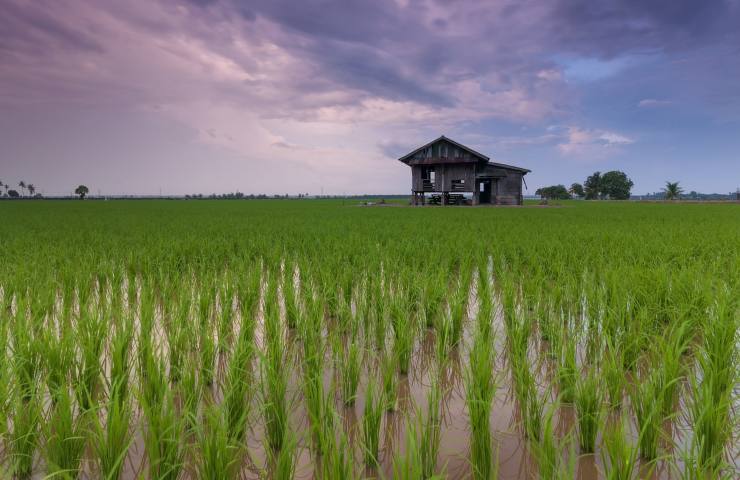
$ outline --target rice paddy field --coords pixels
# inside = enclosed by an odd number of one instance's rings
[[[740,322],[740,204],[575,202],[547,208],[361,207],[330,200],[278,201],[132,201],[0,202],[0,478],[210,479],[255,478],[533,479],[738,478],[738,326]]]

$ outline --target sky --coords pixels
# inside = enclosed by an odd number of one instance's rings
[[[546,185],[581,182],[594,171],[623,170],[634,182],[633,194],[659,191],[667,181],[679,181],[684,190],[727,193],[740,187],[740,0],[290,0],[104,0],[0,0],[0,182],[15,185],[22,179],[47,195],[70,193],[81,183],[102,194],[151,194],[226,193],[309,194],[409,193],[411,171],[396,158],[439,136],[445,135],[498,161],[528,168],[526,194]]]

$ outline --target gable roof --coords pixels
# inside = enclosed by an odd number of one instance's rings
[[[459,148],[482,160],[488,161],[490,158],[472,149],[442,135],[436,139],[424,145],[401,157],[397,160],[407,163],[409,159],[419,152],[442,140],[446,141]]]

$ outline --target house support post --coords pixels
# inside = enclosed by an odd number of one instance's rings
[[[479,200],[479,192],[480,188],[478,183],[476,182],[475,181],[474,186],[472,201],[472,205],[479,205],[480,201]]]
[[[442,206],[446,206],[448,203],[448,192],[443,192],[441,198],[441,204]]]

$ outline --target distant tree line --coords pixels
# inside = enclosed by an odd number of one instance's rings
[[[536,190],[535,194],[540,196],[544,199],[560,199],[583,198],[587,200],[605,199],[618,200],[626,200],[630,198],[631,190],[634,184],[630,178],[623,172],[619,171],[611,171],[602,173],[598,171],[587,177],[583,184],[578,183],[574,183],[568,188],[561,184],[546,187],[542,187]]]
[[[10,188],[14,185],[0,181],[0,188],[4,188],[4,192],[0,191],[0,196],[8,198],[40,198],[43,196],[39,193],[37,193],[37,189],[35,185],[31,183],[26,183],[23,179],[16,185],[20,189],[20,193],[14,188]],[[26,195],[26,191],[28,191],[28,195]]]

